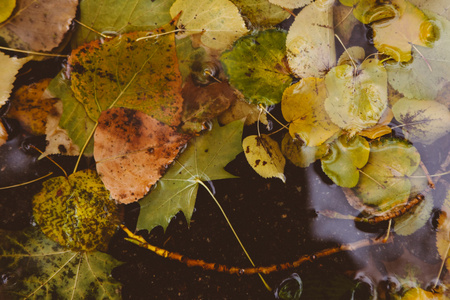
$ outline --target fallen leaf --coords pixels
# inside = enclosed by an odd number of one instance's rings
[[[178,133],[171,127],[141,112],[125,108],[113,108],[103,112],[99,119],[99,123],[94,136],[94,156],[98,173],[114,200],[126,204],[140,200],[160,178],[188,140],[190,136]]]
[[[290,9],[300,8],[305,6],[313,2],[313,0],[270,0],[268,1],[279,6]]]
[[[347,48],[342,54],[339,58],[338,61],[337,65],[346,65],[361,64],[364,60],[365,56],[365,52],[364,48],[357,46],[352,46],[354,47]]]
[[[1,23],[7,20],[11,15],[16,5],[16,0],[7,0],[2,2],[2,9],[0,12],[0,23]]]
[[[166,34],[155,39],[135,40],[138,38],[147,36],[149,32],[134,32],[122,35],[104,42],[94,41],[74,50],[69,58],[71,85],[74,95],[85,107],[87,113],[92,120],[97,120],[101,112],[112,107],[126,107],[132,109],[137,109],[167,124],[175,126],[180,123],[182,106],[181,87],[181,77],[178,67],[175,45],[174,34]],[[165,27],[154,31],[154,34],[172,30],[174,27],[172,23]]]
[[[95,171],[86,169],[72,174],[67,178],[63,176],[51,178],[43,182],[43,189],[33,197],[33,215],[40,228],[45,235],[60,245],[75,251],[87,252],[97,250],[106,251],[110,239],[118,228],[118,208]]]
[[[13,84],[16,78],[16,76],[21,67],[27,62],[32,59],[32,57],[20,58],[11,57],[7,55],[0,51],[0,64],[2,67],[2,71],[0,74],[0,107],[4,105],[9,98],[11,92],[13,88]]]
[[[213,49],[224,50],[230,47],[234,41],[248,32],[248,31],[237,7],[230,0],[200,0],[196,1],[176,0],[170,9],[170,13],[173,19],[181,12],[182,13],[178,22],[177,26],[186,30],[186,34],[193,34],[203,32],[201,39],[204,45]]]
[[[447,0],[436,0],[432,1],[416,0],[408,0],[408,1],[416,6],[420,9],[424,11],[427,10],[440,15],[448,19],[450,18],[450,2],[449,4]]]
[[[373,140],[383,136],[387,134],[390,134],[392,131],[391,127],[388,126],[394,117],[394,115],[391,108],[387,107],[384,111],[378,122],[375,126],[369,128],[358,132],[358,135],[366,137]],[[390,102],[393,99],[388,96]]]
[[[284,156],[296,166],[306,168],[311,164],[325,156],[329,148],[329,144],[324,143],[319,146],[308,146],[301,140],[294,138],[293,139],[288,132],[284,137],[281,144],[281,150]]]
[[[186,150],[180,156],[159,181],[154,189],[139,202],[141,208],[137,224],[137,228],[150,230],[159,225],[166,229],[171,219],[181,210],[189,224],[194,208],[199,182],[200,181],[209,181],[236,177],[222,169],[242,151],[241,142],[243,127],[243,121],[236,121],[225,126],[221,127],[215,122],[210,131],[191,140]]]
[[[244,19],[248,19],[247,25],[251,28],[258,29],[271,27],[276,25],[280,23],[291,16],[289,12],[276,5],[272,4],[269,0],[231,0],[238,8]]]
[[[253,124],[259,120],[263,124],[268,125],[267,114],[263,111],[255,104],[251,104],[238,98],[230,104],[230,108],[218,116],[219,123],[225,125],[235,121],[245,119],[245,125],[247,126]]]
[[[396,120],[402,124],[401,127],[403,132],[407,138],[413,142],[419,142],[427,144],[431,144],[438,139],[444,136],[450,132],[450,114],[449,110],[446,106],[435,101],[410,99],[406,98],[401,98],[392,108]]]
[[[7,42],[8,46],[12,48],[36,51],[49,51],[59,46],[69,28],[76,13],[78,4],[78,0],[69,0],[62,2],[55,0],[51,1],[39,0],[18,0],[12,16],[6,21],[0,24],[0,36]]]
[[[337,2],[333,10],[333,18],[335,33],[340,38],[344,45],[348,46],[353,32],[356,30],[360,29],[361,24],[355,17],[352,13],[354,7],[348,7],[341,4]]]
[[[289,30],[286,41],[287,56],[290,68],[296,75],[302,78],[313,77],[322,77],[336,64],[335,41],[333,23],[333,2],[316,1],[302,9],[295,19]]]
[[[179,67],[184,83],[194,70],[195,69],[201,68],[204,64],[208,62],[209,56],[203,47],[194,47],[192,42],[191,37],[186,37],[182,39],[176,39],[176,49]]]
[[[365,166],[368,161],[370,149],[369,144],[365,139],[357,135],[356,135],[351,138],[345,135],[341,135],[338,139],[331,143],[327,154],[321,158],[321,165],[324,172],[334,183],[342,187],[352,188],[358,183],[360,176],[359,170]]]
[[[387,106],[387,76],[386,71],[378,59],[366,59],[357,69],[350,65],[342,65],[335,67],[328,72],[325,79],[326,88],[328,92],[328,96],[324,103],[326,111],[333,122],[341,128],[346,130],[353,134],[359,131],[376,125]]]
[[[291,124],[289,126],[289,131],[292,137],[303,140],[307,146],[319,146],[337,133],[340,129],[331,120],[324,108],[324,102],[327,96],[324,79],[311,77],[302,79],[301,81],[287,88],[284,92],[281,107],[284,119]]]
[[[405,292],[403,296],[401,296],[400,300],[418,300],[416,299],[425,300],[443,300],[448,298],[445,295],[438,293],[427,291],[419,287],[415,287],[410,289]]]
[[[75,252],[60,245],[49,239],[36,227],[30,227],[21,231],[0,231],[0,272],[12,279],[4,283],[0,295],[1,299],[48,299],[52,297],[59,299],[120,299],[120,284],[112,278],[111,273],[112,269],[121,264],[110,255],[98,251],[90,252]]]
[[[285,182],[286,178],[284,174],[284,168],[286,162],[277,142],[270,138],[268,135],[262,134],[261,136],[253,135],[247,136],[243,141],[242,145],[247,160],[250,166],[261,176],[265,178],[271,178],[273,177],[278,178]]]
[[[56,103],[57,99],[47,98],[41,98],[51,79],[44,79],[38,82],[20,87],[14,94],[11,101],[11,106],[7,116],[17,119],[25,130],[36,135],[40,135],[45,134],[45,130],[47,121],[47,116],[54,110],[52,106]]]
[[[1,146],[6,143],[6,142],[8,138],[8,134],[3,124],[4,123],[0,121],[0,146]]]
[[[388,1],[366,0],[340,0],[340,3],[346,6],[352,7],[353,14],[358,20],[364,24],[370,24],[382,20],[391,19],[402,14],[405,4],[406,0],[392,0]]]
[[[284,89],[288,87],[292,81],[289,70],[285,64],[284,58],[286,54],[285,42],[286,36],[286,32],[272,29],[245,36],[238,40],[234,45],[232,50],[225,52],[221,55],[221,60],[225,72],[229,78],[230,84],[238,89],[250,103],[269,105],[280,103]]]
[[[450,191],[448,191],[446,198],[442,207],[441,208],[441,213],[438,220],[438,229],[436,235],[436,241],[437,249],[442,260],[445,260],[445,265],[447,269],[450,269],[450,254],[449,250],[450,240]]]

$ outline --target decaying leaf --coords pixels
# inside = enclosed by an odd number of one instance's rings
[[[448,270],[450,270],[450,254],[449,250],[450,244],[450,191],[448,191],[447,196],[443,205],[441,208],[441,213],[438,220],[438,229],[436,235],[436,239],[437,239],[436,243],[439,254],[442,260],[446,260],[445,265]]]
[[[327,153],[329,148],[329,144],[324,143],[319,146],[308,146],[301,140],[293,138],[291,136],[288,132],[284,137],[281,144],[281,150],[284,156],[296,166],[305,168],[307,167],[318,159],[321,159]]]
[[[285,8],[292,9],[303,7],[314,1],[312,0],[269,0],[269,2],[280,6]]]
[[[234,45],[233,49],[222,54],[221,59],[225,71],[229,78],[230,84],[242,92],[248,102],[259,104],[270,105],[280,103],[284,89],[288,87],[292,81],[289,70],[285,64],[285,60],[286,50],[285,46],[286,32],[272,29],[245,36],[237,41]]]
[[[397,299],[402,300],[419,300],[417,299],[424,300],[443,300],[448,299],[444,294],[438,293],[434,293],[423,289],[419,287],[414,287],[416,288],[412,288],[405,292],[403,296],[400,296],[402,297]]]
[[[83,154],[86,155],[93,155],[93,139],[89,139],[90,135],[93,131],[96,123],[88,116],[82,104],[78,101],[76,99],[70,86],[70,81],[64,78],[63,74],[60,73],[51,81],[48,87],[48,90],[52,96],[61,100],[63,104],[63,111],[59,123],[59,127],[65,130],[72,141],[79,149],[83,149],[83,148],[88,140],[90,141],[85,148]]]
[[[0,51],[0,64],[2,67],[2,72],[0,72],[0,107],[4,105],[9,98],[10,94],[12,90],[14,81],[15,81],[16,77],[15,77],[22,66],[27,62],[32,59],[32,57],[20,58],[11,57],[7,55]]]
[[[395,225],[394,229],[397,235],[407,236],[412,234],[425,225],[430,218],[433,208],[433,198],[431,193],[427,193],[424,200],[415,207],[410,211],[403,215],[395,219]]]
[[[436,0],[432,1],[416,0],[407,0],[422,10],[427,10],[440,15],[448,19],[450,18],[450,3],[446,0]]]
[[[141,207],[137,224],[137,228],[150,230],[159,225],[166,229],[171,219],[181,210],[189,224],[193,212],[198,189],[199,181],[207,181],[231,178],[236,177],[222,169],[242,151],[241,141],[243,128],[243,121],[235,121],[225,126],[221,127],[215,122],[211,130],[191,140],[186,150],[180,156],[159,181],[154,189],[139,202]]]
[[[381,117],[376,125],[367,129],[358,132],[358,135],[362,136],[367,137],[370,139],[376,139],[392,132],[392,128],[388,126],[394,117],[394,115],[391,108],[387,107],[384,111]],[[390,101],[393,99],[389,96],[389,101]]]
[[[446,106],[435,101],[419,100],[405,98],[401,98],[392,108],[395,117],[402,125],[402,130],[406,137],[413,142],[421,142],[426,144],[430,144],[450,132],[450,112]]]
[[[7,138],[8,140],[8,134],[3,124],[4,123],[0,121],[0,146],[2,146],[5,142],[6,144]]]
[[[99,123],[94,136],[94,156],[98,173],[106,187],[110,192],[113,199],[126,204],[140,200],[160,178],[188,140],[190,136],[178,133],[171,127],[139,111],[123,108],[113,108],[103,112],[99,119]]]
[[[84,105],[87,113],[92,120],[97,120],[101,112],[111,107],[126,107],[132,109],[137,109],[169,125],[179,125],[182,107],[181,86],[181,77],[178,67],[175,45],[174,34],[167,34],[154,39],[147,39],[136,41],[137,38],[147,36],[148,32],[134,32],[119,36],[104,42],[95,41],[80,47],[73,51],[69,59],[72,90],[76,99]],[[162,28],[154,31],[153,33],[167,32],[175,28],[172,23]]]
[[[284,91],[281,110],[286,121],[290,122],[289,129],[292,138],[297,138],[303,140],[307,146],[316,146],[320,145],[337,133],[340,129],[331,120],[324,108],[324,102],[327,96],[324,79],[309,77],[311,78],[305,78],[299,82],[289,87]]]
[[[16,0],[5,0],[7,1],[2,1],[2,8],[0,11],[0,23],[1,23],[8,19],[11,15],[16,5]]]
[[[277,142],[270,138],[268,135],[262,134],[261,136],[253,135],[247,136],[243,141],[242,145],[247,160],[251,167],[261,176],[265,178],[270,178],[275,177],[281,179],[284,183],[286,179],[284,172],[284,168],[286,162]]]
[[[78,4],[78,0],[68,0],[63,2],[56,0],[49,1],[43,0],[18,0],[12,16],[6,21],[0,24],[0,35],[8,44],[12,48],[36,51],[50,51],[59,45],[69,28],[76,13]]]
[[[154,0],[150,1],[144,0],[84,0],[80,2],[80,17],[79,21],[89,27],[94,29],[98,32],[113,36],[134,31],[140,31],[153,30],[162,26],[170,22],[172,18],[169,13],[170,6],[173,4],[173,0]],[[86,27],[79,25],[72,40],[72,44],[74,48],[101,37],[94,32]]]
[[[238,99],[237,99],[231,103],[230,108],[218,116],[219,123],[225,125],[237,120],[245,119],[245,125],[247,126],[253,124],[259,120],[263,124],[267,125],[268,123],[267,116],[265,112],[260,109],[257,105],[248,103],[248,102]]]
[[[303,8],[296,18],[289,30],[286,41],[287,56],[290,68],[296,75],[302,78],[311,77],[323,77],[328,70],[332,68],[336,64],[335,41],[333,23],[333,1],[316,1]]]
[[[354,7],[348,7],[343,5],[337,2],[333,10],[333,17],[335,33],[340,38],[344,45],[348,46],[353,32],[355,29],[355,27],[359,29],[361,24],[355,17],[352,13]]]
[[[47,299],[51,298],[64,299],[121,299],[120,290],[120,284],[112,278],[111,273],[112,269],[121,264],[110,255],[98,251],[90,252],[75,252],[59,245],[45,236],[37,227],[31,227],[21,231],[0,231],[0,272],[12,280],[5,281],[0,292],[0,299]],[[102,235],[101,231],[96,234]]]
[[[247,33],[247,29],[237,7],[230,0],[200,0],[196,1],[176,0],[170,9],[170,13],[173,19],[182,11],[177,27],[185,29],[187,34],[193,34],[203,32],[201,40],[206,46],[214,49],[223,50],[231,46],[235,40]]]
[[[44,182],[42,190],[33,197],[33,215],[40,228],[45,235],[60,245],[75,251],[81,251],[86,252],[98,250],[106,251],[110,239],[118,228],[118,208],[94,170],[83,170],[72,174],[67,178],[63,176],[51,178]]]
[[[363,138],[357,135],[350,138],[346,135],[342,135],[331,144],[327,154],[321,160],[322,169],[329,178],[336,184],[342,187],[352,188],[358,183],[360,176],[359,170],[365,166],[369,158],[369,151],[370,153],[369,143]]]
[[[328,97],[325,101],[325,109],[332,121],[340,127],[348,131],[353,134],[361,130],[376,125],[387,106],[387,76],[386,71],[378,59],[367,59],[356,69],[350,65],[341,65],[334,68],[326,75],[325,82],[328,93]]]
[[[184,83],[190,75],[198,69],[202,68],[203,65],[208,62],[210,58],[203,47],[194,47],[190,36],[182,39],[176,39],[176,48],[179,67]]]
[[[388,1],[366,0],[340,0],[341,4],[352,7],[353,14],[361,23],[368,24],[387,19],[389,19],[400,16],[404,9],[405,4],[406,0],[392,0]]]
[[[337,65],[346,65],[361,64],[363,61],[365,57],[365,52],[364,48],[357,46],[352,46],[354,47],[347,48],[338,59]]]
[[[248,24],[249,28],[266,28],[280,23],[291,16],[289,12],[283,9],[279,6],[273,4],[268,0],[231,0],[238,8],[241,13],[243,17],[248,19]]]
[[[30,85],[23,86],[16,91],[13,96],[10,110],[7,115],[20,121],[22,127],[31,133],[38,135],[45,134],[45,130],[47,121],[47,116],[51,113],[55,114],[53,106],[56,102],[58,100],[47,97],[42,97],[51,79],[44,79]]]

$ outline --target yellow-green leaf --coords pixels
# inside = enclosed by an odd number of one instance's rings
[[[286,8],[291,9],[300,8],[305,6],[314,1],[312,0],[268,0],[272,3],[280,6]]]
[[[261,28],[267,28],[271,27],[280,23],[291,16],[289,12],[276,5],[271,4],[269,0],[231,0],[239,9],[241,13],[244,17],[248,19],[250,28],[260,29]]]
[[[450,270],[450,253],[449,249],[450,245],[450,191],[448,191],[446,198],[442,207],[441,208],[441,213],[438,220],[438,228],[436,236],[436,240],[437,249],[442,260],[445,260],[445,265],[448,270]]]
[[[285,157],[295,165],[299,167],[307,167],[318,159],[321,159],[327,152],[329,148],[329,144],[324,143],[319,146],[308,146],[301,140],[294,138],[293,139],[288,132],[284,137],[281,144],[281,150]]]
[[[12,13],[16,5],[16,0],[3,0],[2,3],[2,7],[0,11],[0,23],[1,23],[8,19]]]

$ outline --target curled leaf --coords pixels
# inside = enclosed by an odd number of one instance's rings
[[[285,160],[277,142],[270,138],[268,135],[262,134],[261,136],[253,135],[249,136],[244,139],[242,144],[246,158],[251,167],[262,177],[267,178],[275,177],[281,179],[284,183],[286,179],[284,174]]]

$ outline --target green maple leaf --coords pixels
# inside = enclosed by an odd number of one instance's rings
[[[112,269],[121,263],[109,255],[98,251],[90,252],[75,252],[61,246],[48,238],[36,226],[20,231],[0,231],[0,274],[7,274],[15,280],[8,280],[8,283],[2,285],[2,291],[0,291],[0,298],[7,299],[120,299],[120,284],[113,279],[110,275]]]
[[[144,228],[150,230],[159,225],[166,229],[172,217],[180,211],[182,211],[189,222],[193,212],[196,197],[199,184],[203,181],[207,181],[231,178],[236,177],[222,169],[242,151],[241,140],[244,122],[240,121],[235,121],[221,128],[216,121],[212,130],[192,140],[186,149],[175,162],[157,184],[156,188],[152,191],[140,201],[141,209],[137,225],[140,230]]]

